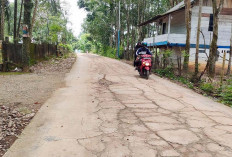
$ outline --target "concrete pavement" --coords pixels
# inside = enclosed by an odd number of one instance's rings
[[[164,79],[154,76],[149,80],[141,79],[132,67],[119,61],[93,55],[79,55],[77,61],[72,70],[67,76],[66,81],[67,87],[58,90],[54,94],[43,106],[19,138],[5,155],[5,157],[115,157],[144,157],[167,156],[211,157],[212,156],[220,157],[224,156],[232,157],[232,109],[221,104],[215,102],[188,89],[179,86]]]

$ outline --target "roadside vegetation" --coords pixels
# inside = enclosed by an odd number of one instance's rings
[[[169,0],[161,0],[157,1],[151,0],[143,0],[145,1],[137,0],[132,1],[130,0],[121,1],[120,6],[118,0],[110,0],[112,1],[104,0],[79,0],[77,5],[81,8],[86,10],[88,14],[86,19],[82,27],[83,31],[79,39],[80,49],[84,52],[90,52],[105,56],[114,58],[118,57],[117,53],[118,45],[118,33],[120,29],[120,47],[119,58],[124,58],[129,59],[133,57],[133,52],[135,44],[139,41],[142,41],[149,31],[154,33],[155,29],[154,27],[147,26],[143,28],[138,28],[137,26],[144,21],[155,15],[163,13],[171,7],[180,2],[180,0],[170,3]],[[119,27],[119,7],[121,12],[120,25]]]
[[[232,107],[232,78],[228,78],[230,79],[224,81],[222,86],[219,82],[220,81],[215,79],[215,81],[213,82],[208,80],[207,77],[204,78],[200,81],[196,83],[191,82],[191,78],[189,78],[185,76],[179,76],[175,74],[175,70],[171,67],[166,67],[168,68],[161,69],[157,69],[153,70],[154,73],[161,77],[164,77],[169,79],[179,84],[181,84],[188,88],[192,89],[197,92],[206,96],[209,96],[216,99],[220,102]]]
[[[15,0],[13,3],[8,0],[0,0],[0,10],[1,14],[0,19],[1,20],[0,27],[0,71],[11,71],[11,65],[13,68],[17,67],[21,69],[25,72],[28,72],[30,66],[31,66],[38,62],[45,60],[56,53],[56,48],[63,48],[56,56],[62,55],[67,52],[72,52],[78,48],[78,39],[74,35],[72,30],[67,27],[69,22],[67,18],[67,11],[61,6],[66,4],[64,2],[51,0],[52,1],[40,0]]]

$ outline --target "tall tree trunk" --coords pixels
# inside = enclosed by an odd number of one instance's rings
[[[31,36],[32,38],[33,27],[36,20],[36,16],[38,7],[38,0],[36,0],[35,3],[35,7],[34,8],[32,20],[31,24],[30,33],[29,33]]]
[[[19,32],[21,24],[22,14],[23,8],[24,0],[21,0],[21,5],[19,18],[18,23],[17,34],[16,35],[18,41],[19,36]]]
[[[142,10],[141,12],[142,8],[142,1],[139,1],[138,4],[138,20],[137,25],[141,23],[143,15],[142,17]],[[142,39],[141,32],[142,34],[142,27],[138,27],[138,41],[141,41]]]
[[[130,10],[131,0],[129,2],[129,4],[127,4],[127,19],[126,17],[127,21],[127,50],[126,48],[127,55],[127,59],[130,59],[130,52],[129,48],[130,40]]]
[[[215,67],[216,61],[217,49],[218,33],[218,27],[219,15],[223,6],[224,2],[224,0],[220,0],[219,6],[217,8],[217,0],[212,0],[213,4],[213,23],[214,21],[213,28],[213,37],[212,42],[210,47],[209,60],[209,76],[212,78],[214,78],[215,74]]]
[[[196,79],[199,72],[199,60],[198,62],[199,58],[199,47],[200,37],[201,21],[202,8],[203,0],[200,0],[199,3],[199,9],[198,22],[197,33],[196,48],[195,63],[195,71],[194,76]]]
[[[10,36],[11,28],[10,14],[10,10],[8,6],[7,5],[6,12],[6,16],[7,26],[7,30],[8,36]]]
[[[231,68],[232,54],[232,23],[231,26],[231,33],[230,46],[229,60],[227,72],[227,75],[228,77],[231,73]]]
[[[0,34],[0,40],[4,41],[4,34],[5,26],[4,28],[5,24],[5,0],[1,0],[1,19]],[[4,52],[3,48],[2,50],[2,54],[3,68],[3,72],[6,72],[7,68],[7,63],[6,65],[7,57],[6,58],[7,54]]]
[[[169,9],[170,8],[174,7],[174,0],[169,0],[170,5]]]
[[[4,32],[5,18],[5,0],[1,0],[1,19],[0,34],[0,40],[4,41]]]
[[[117,21],[119,20],[117,14],[118,16],[118,7],[116,7],[117,6],[117,2],[115,2],[115,22],[114,26],[115,24],[115,48],[117,48],[118,42],[118,26]]]
[[[22,59],[23,67],[23,71],[28,71],[29,69],[29,62],[30,46],[31,41],[30,37],[24,37],[23,37],[23,44]],[[28,26],[28,32],[31,28],[31,14],[33,6],[32,0],[24,0],[24,25],[27,26]],[[28,35],[30,36],[30,34]]]
[[[17,41],[16,39],[17,37],[16,38],[17,34],[17,0],[15,0],[14,3],[14,36],[13,34],[14,40],[15,45]]]
[[[188,72],[189,57],[190,51],[190,47],[191,31],[191,4],[190,0],[184,0],[185,6],[185,16],[186,28],[187,32],[186,37],[186,45],[185,50],[184,63],[183,68],[184,72]]]
[[[110,15],[112,15],[110,18],[110,23],[112,30],[114,28],[114,22],[113,17],[115,16],[114,13],[114,1],[111,1],[110,4]],[[112,31],[112,32],[109,38],[111,39],[109,39],[110,43],[110,47],[114,47],[114,32]]]

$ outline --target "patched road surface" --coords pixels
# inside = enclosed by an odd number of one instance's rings
[[[174,157],[178,156],[195,157],[232,157],[232,109],[221,104],[215,102],[188,89],[179,86],[166,80],[153,75],[148,81],[139,77],[137,72],[131,66],[116,60],[101,57],[93,55],[78,55],[78,58],[71,71],[67,76],[66,81],[66,88],[59,89],[53,95],[43,106],[19,138],[5,155],[5,157],[157,157],[163,156]]]

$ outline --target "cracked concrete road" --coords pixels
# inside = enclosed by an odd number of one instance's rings
[[[66,77],[67,87],[58,90],[54,94],[43,106],[32,121],[19,138],[5,155],[5,157],[95,157],[157,157],[161,156],[214,157],[232,156],[232,109],[221,104],[215,102],[188,89],[179,86],[166,80],[152,75],[150,80],[145,80],[139,77],[136,71],[130,66],[119,61],[92,55],[79,55],[77,61],[72,70]]]

